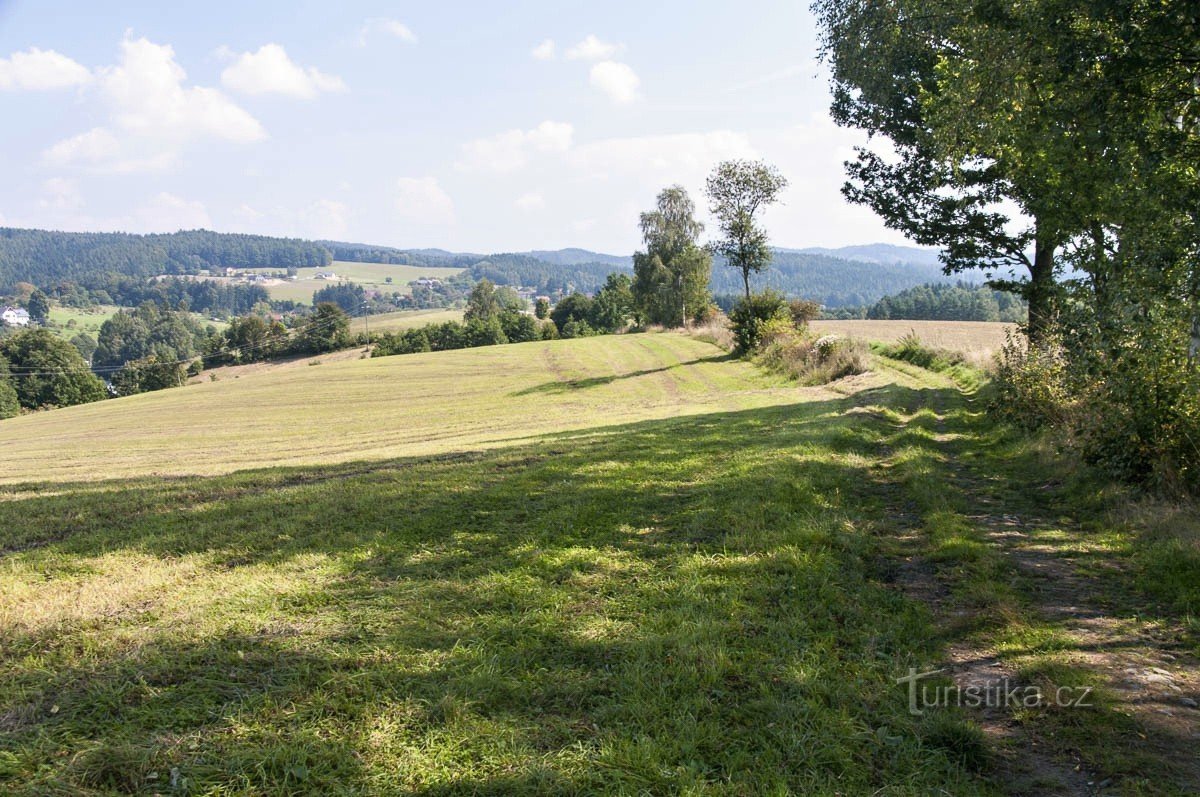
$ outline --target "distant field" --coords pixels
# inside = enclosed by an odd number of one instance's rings
[[[90,309],[83,309],[52,306],[49,319],[56,325],[49,327],[51,332],[67,340],[82,332],[87,333],[95,340],[103,323],[122,308],[111,305],[99,305]],[[229,325],[225,322],[212,320],[209,316],[193,312],[192,317],[203,326],[211,325],[222,330]],[[73,326],[69,326],[71,320],[75,322]]]
[[[118,306],[106,305],[100,305],[93,308],[85,309],[56,306],[51,306],[50,315],[50,321],[57,325],[50,330],[57,335],[68,339],[79,333],[84,332],[95,338],[104,322],[119,310]],[[74,326],[68,326],[73,320]]]
[[[273,299],[310,303],[314,292],[335,283],[314,278],[317,271],[333,271],[338,277],[362,286],[366,289],[388,292],[409,293],[408,282],[423,277],[445,279],[458,273],[463,269],[335,261],[331,266],[323,269],[311,268],[298,269],[299,280],[283,280],[265,286]],[[248,271],[273,272],[279,269],[247,269]],[[386,281],[389,276],[394,280],[390,284]]]
[[[400,331],[430,324],[443,323],[447,321],[461,321],[464,313],[460,310],[418,310],[374,315],[369,317],[370,329],[372,333],[379,331]],[[361,321],[356,321],[356,330],[361,325]]]
[[[828,396],[827,389],[801,390],[742,361],[728,361],[723,352],[709,344],[675,334],[643,334],[513,345],[308,365],[320,356],[244,376],[25,416],[0,423],[0,450],[21,468],[0,472],[0,482],[90,479],[153,474],[223,473],[241,468],[428,454],[488,446],[549,433],[647,419],[795,402],[802,396]]]
[[[913,331],[926,345],[963,352],[975,361],[986,360],[1004,344],[1006,331],[1017,329],[1015,324],[991,322],[921,321],[881,320],[818,320],[811,323],[813,330],[822,334],[837,334],[869,340],[888,343],[893,342]]]

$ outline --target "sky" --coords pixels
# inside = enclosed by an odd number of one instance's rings
[[[774,163],[791,182],[780,203],[763,217],[774,243],[793,247],[905,242],[867,210],[842,199],[843,163],[865,137],[830,122],[828,82],[819,63],[814,21],[804,0],[543,2],[224,2],[187,3],[0,0],[0,226],[157,233],[196,228],[479,252],[578,247],[626,255],[639,246],[638,216],[666,185],[683,184],[709,224],[702,189],[705,176],[724,158],[755,158]]]

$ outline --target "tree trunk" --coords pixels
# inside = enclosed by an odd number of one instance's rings
[[[1030,344],[1035,345],[1043,343],[1054,320],[1054,256],[1056,244],[1039,234],[1035,241],[1035,255],[1026,292],[1029,315],[1027,331]]]
[[[748,301],[750,297],[749,278],[749,268],[743,268],[742,270],[745,290],[745,296]]]

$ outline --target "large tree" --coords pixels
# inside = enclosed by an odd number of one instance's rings
[[[833,92],[832,116],[837,123],[889,139],[887,148],[858,147],[856,160],[847,164],[850,179],[842,191],[852,201],[870,206],[886,223],[918,243],[941,247],[947,274],[981,267],[999,276],[993,284],[1018,291],[1028,301],[1030,338],[1039,338],[1053,317],[1057,251],[1070,234],[1059,211],[1055,187],[1064,180],[1060,161],[1037,157],[1046,140],[1026,134],[1021,157],[1008,157],[971,134],[969,127],[1005,113],[995,104],[978,111],[947,99],[946,88],[954,66],[980,54],[962,51],[961,37],[992,4],[973,5],[953,0],[897,0],[885,4],[852,0],[818,0],[813,4],[823,31],[823,55],[831,69]],[[1006,69],[1002,52],[985,62],[998,72],[991,78],[992,96],[1008,103],[1013,87],[997,76]],[[1027,112],[1020,120],[1030,126],[1025,133],[1046,129]],[[947,122],[966,135],[960,138],[947,134]]]
[[[104,399],[107,394],[104,384],[92,374],[76,348],[43,329],[28,329],[0,342],[0,357],[7,359],[21,406],[30,409],[66,406]]]
[[[779,195],[788,185],[787,179],[774,167],[763,162],[743,160],[730,160],[719,163],[707,180],[705,190],[710,202],[710,210],[717,219],[721,237],[711,245],[714,252],[725,257],[729,266],[739,269],[742,274],[746,298],[750,296],[749,275],[765,270],[769,265],[772,257],[767,234],[758,221],[757,214],[768,206],[778,201]]]
[[[697,242],[704,226],[695,219],[695,206],[683,187],[676,185],[665,189],[658,195],[655,209],[641,214],[640,221],[646,251],[634,254],[634,276],[631,288],[636,313],[640,322],[678,326],[704,312],[710,303],[709,284],[711,273],[711,255]]]

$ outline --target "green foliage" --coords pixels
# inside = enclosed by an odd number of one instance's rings
[[[631,300],[640,323],[679,326],[690,319],[695,320],[710,303],[709,284],[712,262],[711,255],[697,243],[704,226],[694,219],[695,206],[684,189],[677,185],[663,190],[658,196],[656,210],[641,214],[640,221],[646,251],[634,254],[634,275],[631,287]],[[606,325],[599,319],[595,320],[602,329]]]
[[[188,373],[188,364],[174,361],[159,361],[155,354],[129,362],[111,376],[111,383],[118,396],[123,396],[180,386],[185,383]]]
[[[471,290],[464,315],[464,320],[469,323],[474,321],[489,323],[508,313],[518,313],[525,308],[525,304],[510,287],[497,287],[489,280],[485,278],[478,281]]]
[[[318,304],[315,310],[301,325],[293,344],[293,350],[298,353],[307,354],[317,354],[347,348],[351,345],[351,337],[349,331],[349,317],[338,305],[331,303]]]
[[[573,293],[560,300],[551,311],[550,317],[560,334],[564,335],[567,324],[574,321],[577,326],[581,322],[586,323],[593,313],[593,299],[581,293]]]
[[[760,339],[752,355],[755,362],[771,370],[786,374],[806,385],[824,384],[846,376],[862,373],[869,369],[870,350],[864,342],[835,335],[815,336],[805,328],[795,326],[790,317],[780,314],[769,320],[760,327]]]
[[[314,292],[312,303],[314,307],[324,303],[332,303],[338,306],[349,316],[357,316],[365,313],[366,298],[364,288],[360,285],[348,282],[339,282],[321,288]]]
[[[712,244],[712,250],[726,259],[728,265],[741,271],[746,299],[750,297],[750,274],[761,272],[770,264],[772,256],[767,234],[757,221],[756,215],[774,202],[789,183],[774,167],[762,162],[738,160],[720,162],[706,181],[705,192],[710,201],[710,210],[717,219],[721,237]]]
[[[269,321],[256,314],[233,319],[224,332],[213,336],[205,342],[204,365],[208,367],[231,364],[240,364],[268,360],[286,353],[291,349],[286,329],[280,321]]]
[[[587,319],[592,327],[604,333],[616,332],[627,326],[635,312],[635,303],[632,288],[632,281],[628,275],[619,273],[612,273],[607,278],[604,285],[597,294],[592,304]]]
[[[992,394],[989,404],[990,411],[999,418],[1027,430],[1033,430],[1048,426],[1064,427],[1070,424],[1074,409],[1077,405],[1068,382],[1066,354],[1060,344],[1052,338],[1030,347],[1010,334],[998,355],[991,385]]]
[[[90,363],[92,360],[98,345],[96,340],[86,333],[78,333],[71,338],[69,342],[77,349],[84,360]]]
[[[47,296],[42,290],[35,290],[31,295],[28,302],[27,307],[31,320],[35,323],[40,324],[44,324],[49,320],[50,304]]]
[[[1028,318],[1025,303],[1012,293],[966,283],[953,284],[928,284],[905,290],[891,296],[884,297],[869,308],[865,317],[871,319],[982,321],[998,321],[1022,323]]]
[[[535,317],[540,320],[544,320],[549,317],[550,309],[550,305],[549,300],[545,297],[538,297],[536,300],[534,309]]]
[[[791,325],[791,311],[783,294],[770,290],[749,295],[738,302],[729,316],[738,351],[748,354],[757,348],[769,324],[781,320]]]
[[[0,356],[0,419],[14,417],[20,413],[21,408],[8,361],[5,357]]]
[[[794,299],[789,302],[789,310],[793,325],[797,328],[801,328],[805,327],[812,321],[820,317],[821,313],[821,307],[819,303],[805,299]]]
[[[0,228],[0,287],[23,281],[48,286],[64,280],[88,283],[117,274],[141,281],[160,274],[193,274],[202,269],[222,268],[230,264],[246,267],[282,268],[302,266],[326,266],[332,261],[329,251],[318,243],[253,235],[224,234],[200,230],[163,234],[139,235],[120,233],[73,233],[7,228]]]
[[[0,355],[7,360],[11,369],[19,402],[25,409],[36,409],[67,406],[104,399],[107,395],[104,384],[91,373],[76,348],[44,329],[28,329],[0,341]]]
[[[99,331],[95,350],[92,357],[92,367],[108,369],[118,368],[128,362],[154,356],[158,362],[185,360],[197,354],[202,343],[205,333],[191,315],[185,312],[166,309],[153,302],[147,302],[133,310],[118,312],[104,322]]]

